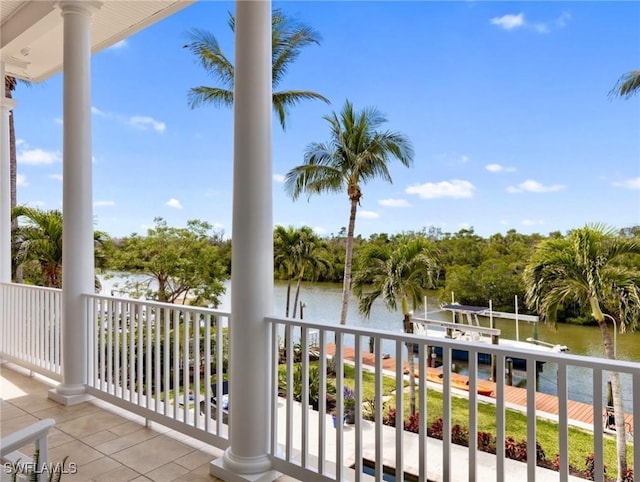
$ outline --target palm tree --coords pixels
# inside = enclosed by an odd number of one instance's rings
[[[626,263],[630,255],[640,255],[640,239],[615,237],[613,228],[595,224],[574,230],[565,238],[546,239],[538,245],[524,272],[527,302],[530,307],[537,308],[542,319],[555,323],[558,309],[570,303],[589,310],[599,325],[607,358],[615,360],[615,351],[608,328],[606,317],[613,316],[622,331],[626,328],[634,329],[640,312],[640,272]],[[619,373],[613,372],[611,376],[617,440],[618,482],[627,469],[624,411]]]
[[[321,248],[322,244],[317,235],[313,232],[311,228],[304,226],[301,230],[300,242],[298,246],[297,259],[297,270],[298,270],[292,317],[296,317],[301,284],[305,275],[310,273],[313,277],[318,273],[331,269],[330,262],[322,255]]]
[[[273,107],[284,130],[286,123],[286,118],[290,107],[304,100],[315,99],[330,103],[325,97],[315,92],[295,90],[275,91],[293,62],[297,59],[303,48],[320,42],[320,35],[313,29],[292,19],[279,9],[274,9],[272,16],[272,63]],[[189,105],[193,108],[210,103],[216,106],[233,106],[234,67],[231,61],[227,58],[214,35],[201,29],[194,29],[189,33],[190,42],[184,46],[195,55],[204,68],[208,72],[220,83],[221,87],[202,86],[191,88],[188,93]],[[235,32],[235,18],[229,13],[229,27]]]
[[[400,237],[396,248],[391,248],[386,245],[373,245],[362,253],[354,279],[354,291],[359,300],[359,311],[369,318],[374,301],[380,298],[389,311],[397,311],[397,301],[400,299],[405,333],[413,333],[409,303],[410,298],[414,309],[420,305],[427,289],[433,288],[438,271],[437,257],[430,243],[422,237],[412,238]],[[410,379],[410,413],[415,415],[415,405],[414,344],[407,343]]]
[[[274,257],[275,271],[284,276],[287,280],[287,284],[285,312],[285,316],[289,318],[291,287],[292,281],[296,272],[298,257],[298,247],[300,240],[300,231],[291,226],[286,227],[279,225],[274,228]]]
[[[610,92],[610,95],[628,99],[639,92],[640,92],[640,70],[633,70],[621,76],[614,87]]]
[[[58,210],[47,211],[25,206],[18,206],[12,210],[12,219],[25,218],[27,222],[23,225],[19,225],[15,238],[18,245],[17,265],[21,265],[29,261],[34,261],[40,269],[43,284],[47,287],[62,288],[62,248],[63,226],[62,213]],[[104,252],[103,248],[107,238],[105,233],[96,230],[94,237],[97,248],[95,252],[98,266],[103,266],[102,257]]]
[[[303,193],[310,195],[326,192],[346,192],[350,203],[350,213],[346,243],[345,266],[344,270],[342,307],[340,323],[345,325],[350,291],[355,222],[357,210],[362,195],[361,186],[374,179],[380,177],[391,183],[392,181],[388,166],[391,159],[395,158],[408,167],[413,163],[413,151],[410,141],[402,133],[378,130],[387,120],[377,109],[369,108],[356,112],[351,102],[347,100],[340,114],[333,113],[323,118],[330,124],[330,140],[326,143],[313,143],[308,145],[305,152],[303,164],[290,170],[285,177],[285,188],[295,201]]]

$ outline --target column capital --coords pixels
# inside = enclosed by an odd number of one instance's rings
[[[9,110],[9,111],[13,110],[17,103],[14,99],[6,98],[0,99],[0,108],[3,110]]]
[[[71,0],[63,0],[56,2],[55,6],[61,10],[62,15],[69,13],[83,14],[91,17],[94,13],[100,9],[103,3],[99,1]]]

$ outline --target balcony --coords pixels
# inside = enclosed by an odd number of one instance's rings
[[[593,433],[594,477],[603,482],[604,453],[613,436],[606,434],[604,391],[609,371],[620,371],[632,401],[628,415],[629,466],[639,466],[640,449],[632,443],[632,435],[640,430],[635,400],[640,399],[640,364],[604,360],[561,354],[523,351],[457,341],[271,317],[263,320],[271,335],[269,365],[244,367],[243,347],[231,344],[234,325],[231,313],[199,308],[83,294],[83,314],[88,326],[83,350],[87,361],[85,386],[91,400],[67,408],[46,397],[50,385],[9,368],[2,371],[3,435],[39,419],[50,417],[57,421],[50,437],[50,458],[53,462],[69,454],[79,473],[66,475],[67,480],[112,479],[116,473],[129,480],[217,480],[208,474],[219,474],[221,455],[230,445],[234,416],[268,421],[270,470],[263,480],[292,478],[299,480],[382,480],[384,470],[406,473],[406,479],[444,481],[471,480],[581,480],[569,473],[570,447],[574,426]],[[24,373],[38,373],[55,383],[64,373],[62,362],[61,291],[13,284],[2,284],[0,292],[0,358]],[[406,343],[416,344],[415,366],[426,374],[429,346],[442,348],[442,384],[434,384],[424,376],[415,377],[418,413],[425,414],[435,398],[442,410],[442,440],[428,436],[427,419],[419,418],[415,433],[381,423],[390,407],[402,413],[408,401]],[[551,409],[542,406],[545,397],[535,392],[535,369],[527,370],[519,407],[510,400],[510,388],[499,375],[490,396],[477,393],[481,383],[477,353],[494,355],[497,373],[504,373],[508,357],[525,359],[529,368],[540,362],[557,364],[557,398]],[[513,409],[526,415],[526,453],[536,453],[537,426],[551,419],[557,426],[558,472],[537,465],[535,456],[521,462],[509,459],[505,447],[511,428],[508,415]],[[228,408],[211,400],[225,400],[222,379],[230,379],[234,370],[251,368],[257,379],[267,380],[266,406],[255,406],[251,413],[233,412],[234,402],[250,396],[255,386],[228,384]],[[593,403],[581,407],[588,415],[577,415],[573,402],[567,401],[569,374],[574,366],[592,372]],[[485,406],[495,411],[495,454],[484,452],[478,442],[479,420]],[[452,387],[452,352],[460,349],[469,350],[468,391]],[[455,444],[453,406],[461,399],[467,401],[468,446]],[[345,411],[344,386],[352,387],[356,401],[354,425],[333,424],[328,403],[334,404],[339,420]],[[336,375],[328,384],[327,365],[335,352],[344,354],[335,361]],[[363,350],[371,337],[376,355]],[[335,396],[328,394],[330,385],[335,387]]]

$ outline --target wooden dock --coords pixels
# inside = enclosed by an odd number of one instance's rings
[[[568,399],[568,418],[572,421],[593,426],[594,421],[593,405]],[[559,413],[559,402],[557,396],[536,392],[536,410],[557,417]],[[505,402],[524,409],[527,407],[527,389],[506,385],[505,390]],[[383,370],[396,371],[396,362],[395,358],[390,357],[382,360]],[[375,355],[367,352],[362,354],[362,363],[370,367],[375,367]],[[355,362],[355,350],[350,347],[343,347],[343,359]],[[633,416],[625,413],[625,426],[630,434],[633,426]],[[496,398],[495,382],[481,379],[482,387],[492,386],[493,390],[490,397]],[[327,355],[333,355],[335,348],[335,344],[327,344]],[[408,363],[405,361],[404,374],[409,375]],[[463,375],[455,374],[456,379],[468,378]],[[417,369],[413,376],[420,376]]]

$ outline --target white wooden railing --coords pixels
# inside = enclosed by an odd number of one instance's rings
[[[20,284],[2,284],[0,286],[0,357],[7,361],[14,362],[35,372],[40,373],[56,380],[61,380],[61,356],[62,350],[61,327],[61,290]]]
[[[625,380],[624,389],[633,420],[629,433],[640,432],[640,364],[554,353],[520,350],[491,345],[279,318],[266,317],[273,331],[272,363],[256,368],[272,379],[271,418],[271,455],[276,471],[307,481],[368,480],[363,473],[365,459],[374,462],[373,477],[381,481],[385,466],[417,475],[418,480],[517,480],[539,481],[550,480],[573,480],[569,473],[569,384],[570,370],[581,369],[590,373],[593,420],[592,426],[595,480],[603,482],[604,446],[604,392],[609,371],[620,372]],[[220,448],[229,447],[227,412],[220,403],[211,406],[210,399],[223,400],[223,383],[216,383],[215,394],[210,385],[228,369],[230,313],[210,309],[94,295],[84,295],[88,322],[88,393]],[[509,433],[506,412],[513,407],[507,402],[505,380],[499,375],[492,398],[476,394],[480,383],[477,353],[495,355],[496,374],[504,374],[508,358],[523,358],[530,368],[526,373],[526,400],[521,409],[527,416],[527,453],[536,454],[537,421],[542,414],[536,411],[536,367],[540,361],[557,367],[558,414],[553,417],[557,424],[559,452],[558,473],[537,467],[535,457],[528,457],[526,464],[506,458],[505,441]],[[0,286],[0,352],[2,358],[60,379],[60,291],[5,283]],[[402,414],[408,395],[405,391],[408,377],[404,372],[404,362],[396,363],[394,371],[384,370],[386,351],[398,360],[406,360],[406,343],[415,343],[417,370],[426,369],[430,346],[442,349],[442,385],[434,386],[423,376],[416,378],[417,396],[417,413],[427,414],[427,401],[433,389],[441,392],[443,440],[436,443],[427,434],[427,419],[421,415],[417,434],[405,432],[399,416],[394,428],[382,424],[385,409],[392,407]],[[344,411],[344,371],[352,372],[356,401],[354,426],[333,425],[327,409],[327,368],[332,354],[353,347],[353,360],[336,359],[335,400],[339,420]],[[495,403],[495,456],[480,452],[477,441],[480,403]],[[452,406],[459,395],[468,398],[469,447],[452,444]],[[459,393],[452,385],[453,349],[469,351],[469,391]],[[364,376],[373,377],[372,420],[364,420]],[[317,355],[317,408],[308,403],[314,367],[310,356]],[[629,466],[640,467],[640,446],[630,443]],[[393,398],[386,402],[383,387],[388,375],[395,387]],[[375,353],[371,367],[363,361],[371,339]],[[302,347],[300,363],[293,363],[296,345]],[[279,366],[283,344],[287,362]],[[279,391],[279,379],[285,382]],[[313,351],[307,349],[313,340]]]
[[[484,480],[487,476],[486,453],[479,451],[478,442],[479,403],[494,403],[496,408],[495,441],[496,453],[489,465],[489,479],[501,482],[509,480],[573,480],[569,473],[569,426],[574,423],[568,417],[568,371],[571,366],[591,370],[593,387],[593,453],[595,457],[594,479],[603,482],[604,436],[603,408],[603,381],[609,371],[621,372],[631,384],[625,387],[633,396],[633,400],[640,400],[640,364],[561,354],[508,349],[496,345],[472,343],[376,330],[369,330],[279,318],[267,318],[273,327],[274,340],[285,339],[286,365],[278,370],[279,343],[274,342],[272,448],[276,469],[302,480],[364,480],[363,459],[375,464],[375,479],[382,480],[384,466],[389,464],[396,473],[413,472],[419,480]],[[527,454],[536,454],[536,422],[541,414],[536,411],[536,364],[542,362],[557,365],[558,414],[555,418],[558,426],[559,462],[558,473],[537,466],[535,457],[528,457],[526,464],[507,459],[504,442],[508,436],[506,388],[503,377],[499,377],[492,398],[478,395],[478,353],[496,355],[496,373],[504,374],[508,358],[521,358],[527,360],[526,385],[526,405],[521,408],[527,419]],[[441,391],[443,420],[441,449],[434,451],[433,442],[427,435],[427,416],[419,416],[419,435],[407,434],[398,416],[394,429],[383,424],[383,365],[386,349],[398,360],[407,359],[407,341],[417,346],[416,366],[426,370],[429,346],[442,348],[442,385],[432,386],[424,376],[416,378],[416,391],[425,397],[417,396],[417,413],[427,415],[427,387]],[[334,430],[330,418],[326,413],[328,342],[335,341],[335,353],[341,353],[346,346],[354,349],[354,360],[336,364],[335,397],[339,420],[344,410],[343,379],[346,362],[353,366],[356,403],[354,425],[346,428],[339,422]],[[469,402],[468,416],[469,446],[465,447],[452,444],[452,403],[456,396],[465,396]],[[460,392],[451,386],[452,352],[462,348],[469,352],[469,392]],[[384,373],[395,378],[395,399],[390,408],[402,415],[408,395],[404,390],[408,376],[403,363],[398,362],[394,371]],[[373,373],[375,389],[373,397],[374,421],[363,420],[363,375],[367,370]],[[311,332],[319,339],[318,348],[302,349],[300,403],[294,400],[294,359],[295,345],[308,348]],[[313,411],[308,402],[311,367],[310,354],[317,350],[319,355],[318,409]],[[640,404],[632,403],[633,424],[629,431],[640,434]],[[640,446],[631,444],[629,466],[640,467]],[[376,359],[372,367],[362,362],[371,337]],[[284,400],[278,398],[277,376],[287,381]]]
[[[89,319],[88,342],[88,390],[92,395],[187,434],[222,448],[228,446],[227,413],[222,403],[209,403],[213,397],[223,401],[223,383],[211,382],[218,378],[223,379],[228,368],[228,341],[229,313],[196,307],[94,295],[86,295],[86,308]]]

